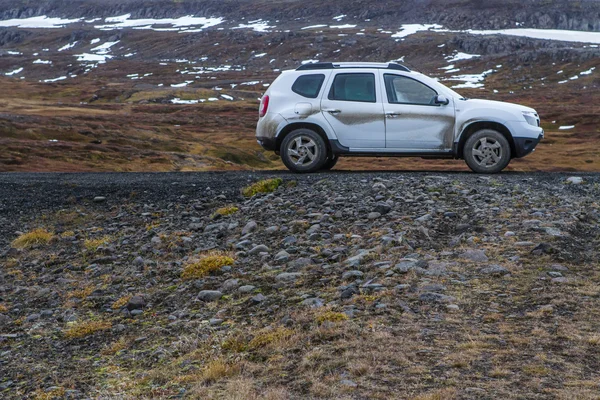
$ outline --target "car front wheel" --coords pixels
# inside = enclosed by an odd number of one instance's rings
[[[283,162],[289,170],[299,173],[308,173],[318,171],[324,165],[327,160],[327,151],[325,143],[319,134],[309,129],[302,128],[293,131],[286,136],[281,144],[280,153]]]
[[[489,129],[485,129],[476,132],[467,139],[463,151],[464,159],[471,170],[477,173],[493,174],[498,173],[504,169],[509,163],[511,159],[511,149],[508,140],[500,133],[494,130]]]

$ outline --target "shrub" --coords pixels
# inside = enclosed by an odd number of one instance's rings
[[[84,241],[84,245],[87,250],[92,251],[96,251],[99,247],[104,246],[111,242],[112,238],[109,236],[105,236],[100,238],[94,239],[87,239]]]
[[[235,206],[226,206],[228,207],[223,207],[216,210],[214,214],[215,215],[227,216],[235,213],[240,210],[239,209],[239,208]]]
[[[273,343],[277,343],[282,341],[292,336],[294,332],[293,330],[281,327],[274,329],[264,330],[260,332],[250,341],[249,346],[250,349],[256,349],[261,348]]]
[[[349,318],[346,314],[338,312],[330,311],[328,311],[318,315],[316,319],[319,324],[321,324],[325,322],[339,322],[344,321],[349,319]]]
[[[188,263],[184,268],[182,275],[182,279],[196,279],[201,278],[213,272],[218,270],[224,266],[231,265],[234,263],[234,259],[229,254],[221,252],[212,252],[200,258],[199,260]]]
[[[82,338],[90,335],[96,332],[106,330],[111,328],[111,323],[107,321],[87,321],[73,324],[68,328],[64,332],[65,337],[72,339],[73,338]]]
[[[120,298],[113,303],[111,307],[113,309],[120,309],[126,305],[129,301],[131,299],[132,295],[127,295]]]
[[[16,239],[12,242],[12,246],[16,248],[29,248],[36,245],[45,245],[49,243],[53,237],[53,234],[42,228],[39,228],[29,232],[21,235]]]
[[[252,197],[259,193],[271,193],[277,189],[284,181],[280,178],[272,178],[274,179],[269,179],[258,181],[251,185],[246,187],[242,190],[242,194],[246,197]]]
[[[221,360],[214,360],[209,363],[202,371],[202,380],[206,383],[210,383],[215,382],[223,378],[232,376],[239,372],[239,367],[225,362]]]

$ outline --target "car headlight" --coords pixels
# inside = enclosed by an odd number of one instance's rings
[[[525,111],[524,110],[523,115],[528,124],[532,126],[539,127],[540,125],[540,120],[538,114],[535,112]]]

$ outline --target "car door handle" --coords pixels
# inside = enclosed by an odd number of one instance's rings
[[[401,115],[402,114],[398,113],[390,112],[391,113],[386,113],[386,117],[389,118],[395,118]]]
[[[322,111],[327,112],[331,114],[334,115],[341,113],[341,110],[337,109],[325,109]]]

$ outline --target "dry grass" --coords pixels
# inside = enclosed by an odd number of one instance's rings
[[[275,191],[284,181],[280,178],[274,178],[272,179],[268,179],[259,181],[246,187],[242,189],[242,194],[246,197],[252,197],[259,193],[271,193]]]
[[[224,207],[217,209],[213,215],[217,215],[226,216],[231,215],[239,211],[239,208],[235,206],[226,206],[228,207]]]
[[[235,260],[230,253],[214,251],[203,256],[199,259],[186,264],[182,273],[182,279],[198,279],[217,271],[224,266],[233,265]]]
[[[34,247],[32,246],[47,245],[51,241],[53,237],[52,233],[43,228],[38,228],[30,232],[21,235],[13,241],[11,245],[15,248],[19,248],[24,249]]]
[[[115,239],[110,236],[104,236],[100,238],[90,239],[85,239],[84,242],[84,246],[88,251],[92,251],[93,252],[98,250],[98,248],[105,246],[114,240]]]
[[[125,306],[132,297],[132,295],[127,295],[118,299],[112,304],[111,308],[114,309],[120,309]]]
[[[91,335],[99,331],[102,331],[110,329],[112,325],[109,321],[85,321],[75,323],[69,326],[63,333],[65,337],[70,339],[81,338]]]
[[[105,355],[113,355],[124,349],[128,348],[130,343],[129,342],[125,337],[121,337],[116,341],[109,345],[105,348],[102,350],[102,354]]]
[[[325,322],[339,322],[348,320],[349,318],[346,314],[338,312],[331,311],[327,311],[327,312],[322,313],[316,317],[316,321],[320,324],[324,323]]]
[[[279,328],[271,329],[267,328],[257,333],[252,340],[248,344],[249,349],[257,349],[265,347],[273,344],[275,345],[284,341],[294,335],[294,331],[290,329],[282,327],[277,327]]]
[[[74,298],[83,299],[87,297],[94,291],[94,287],[92,286],[88,286],[83,288],[74,290],[69,292],[66,294],[66,298],[69,299]]]

